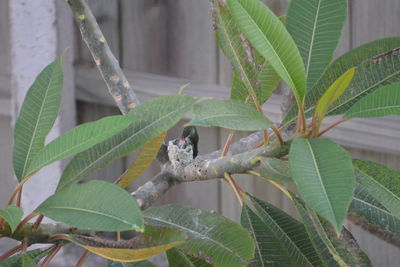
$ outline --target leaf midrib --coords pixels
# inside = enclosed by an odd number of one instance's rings
[[[353,117],[354,117],[358,114],[360,114],[368,112],[379,111],[383,111],[387,109],[400,108],[400,104],[398,104],[396,105],[380,107],[371,108],[367,109],[363,109],[363,110],[352,113],[349,113],[348,116]]]
[[[103,217],[107,217],[123,223],[135,228],[135,226],[138,227],[137,225],[129,222],[121,218],[108,214],[93,210],[81,208],[64,206],[50,206],[44,208],[48,210],[53,209],[59,210],[57,209],[67,210],[78,211],[91,214],[90,213],[98,215]]]
[[[311,55],[313,51],[314,44],[314,40],[316,29],[317,23],[319,16],[321,1],[323,0],[319,0],[315,18],[313,27],[311,39],[309,52],[308,59],[306,67],[306,76],[308,80],[308,75],[311,59]]]
[[[303,256],[303,260],[309,264],[309,266],[312,266],[308,259],[302,252],[299,248],[287,234],[273,218],[265,211],[264,210],[260,204],[256,203],[255,204],[256,208],[258,205],[259,209],[256,209],[261,213],[262,213],[267,217],[268,217],[271,222],[280,230],[281,234],[283,234],[292,246],[297,252],[298,253]],[[292,260],[292,256],[289,250],[285,250],[290,259]],[[279,240],[282,239],[273,231],[272,230],[273,235]]]
[[[45,105],[43,104],[47,101],[46,100],[49,90],[50,84],[51,84],[54,78],[55,66],[53,66],[50,77],[50,80],[45,91],[45,95],[41,104],[40,110],[39,113],[38,118],[36,121],[33,133],[32,132],[32,137],[30,141],[29,148],[25,159],[23,168],[21,173],[21,177],[22,179],[25,175],[26,170],[28,161],[29,161],[29,156],[31,153],[32,148],[33,144],[34,137],[38,127],[39,122],[41,119],[41,115],[43,111]]]
[[[332,206],[332,204],[327,193],[324,182],[323,182],[322,178],[316,158],[314,152],[310,143],[307,139],[306,142],[306,143],[309,148],[310,152],[317,174],[317,176],[322,186],[323,192],[325,197],[328,202],[329,205],[328,205],[331,212],[334,216],[333,215],[334,219],[336,225],[337,223],[336,215],[334,212]]]

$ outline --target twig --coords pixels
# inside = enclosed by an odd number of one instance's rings
[[[21,250],[22,249],[22,245],[19,245],[9,250],[2,255],[0,257],[0,262],[1,262],[10,257]]]
[[[75,267],[79,267],[83,266],[84,263],[87,259],[90,253],[88,250],[85,250],[84,252],[79,259],[75,266]]]
[[[243,206],[243,200],[241,192],[241,190],[234,181],[231,175],[227,173],[224,174],[225,179],[230,185],[234,192],[239,202],[241,207]]]
[[[327,132],[341,123],[346,121],[348,120],[347,118],[343,118],[327,126],[326,128],[319,132],[318,137],[321,136]]]
[[[44,215],[40,214],[33,226],[34,229],[38,229],[44,217]]]
[[[39,213],[37,212],[32,212],[32,213],[26,216],[17,226],[14,232],[15,233],[16,233],[20,232],[27,223],[33,218],[39,215]]]
[[[54,257],[59,251],[60,250],[62,246],[61,244],[56,244],[54,248],[50,253],[44,260],[40,266],[41,267],[46,267]]]
[[[102,76],[114,100],[123,114],[126,114],[140,103],[134,91],[122,71],[117,60],[111,51],[90,8],[85,0],[67,0],[81,33],[83,39],[87,45]]]

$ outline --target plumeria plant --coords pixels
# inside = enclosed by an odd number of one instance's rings
[[[181,93],[156,99],[140,104],[112,54],[85,0],[68,0],[80,30],[109,89],[123,115],[112,116],[78,126],[47,144],[45,140],[55,121],[60,106],[63,75],[61,58],[56,59],[41,72],[27,93],[14,130],[14,171],[19,184],[10,196],[8,208],[0,211],[0,236],[16,239],[22,243],[1,256],[4,266],[46,266],[64,245],[71,243],[86,249],[76,266],[81,266],[90,252],[106,258],[110,266],[153,266],[147,259],[165,252],[170,266],[370,266],[371,262],[344,225],[346,218],[388,242],[400,245],[400,172],[377,163],[352,158],[344,148],[323,136],[328,131],[348,119],[400,115],[400,37],[380,39],[354,49],[333,60],[346,18],[348,0],[292,0],[286,16],[278,17],[260,0],[212,0],[212,20],[218,44],[231,63],[233,71],[230,99],[222,100],[192,97]],[[223,179],[235,192],[242,209],[240,224],[226,219],[217,213],[179,205],[151,207],[154,201],[177,183]],[[21,191],[27,179],[35,179],[35,173],[46,165],[73,156],[62,173],[55,193],[37,207],[33,213],[24,216],[21,207]],[[248,174],[264,180],[281,190],[297,209],[297,218],[243,190],[234,181],[234,174]],[[91,173],[116,159],[140,149],[138,155],[130,167],[112,183],[96,180],[78,184]],[[225,145],[220,151],[198,156],[198,135],[196,127],[221,127],[231,130]],[[285,116],[281,122],[271,122],[262,112],[266,102],[282,80],[291,91],[284,104]],[[156,158],[162,166],[160,173],[130,194],[125,190]],[[166,132],[191,110],[193,116],[180,138],[164,143]],[[256,132],[232,144],[233,131],[251,131]],[[325,117],[335,115],[337,120],[323,129],[322,124]],[[49,248],[29,250],[30,245],[47,242]],[[41,223],[44,216],[55,220],[52,224]],[[295,192],[288,188],[294,183]]]

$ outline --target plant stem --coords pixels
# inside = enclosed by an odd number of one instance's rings
[[[34,229],[38,229],[44,217],[44,215],[40,214],[33,226]]]
[[[282,146],[284,143],[283,139],[279,131],[279,129],[278,129],[274,126],[271,127],[271,128],[275,134],[278,139],[280,145]]]
[[[2,255],[0,257],[0,262],[1,262],[10,257],[16,253],[20,251],[21,251],[22,247],[22,243],[21,245],[19,245],[9,250]]]
[[[243,206],[243,199],[241,191],[243,191],[237,185],[234,181],[231,175],[227,173],[224,174],[225,179],[231,186],[241,206]]]
[[[293,200],[292,197],[289,192],[284,186],[277,182],[273,180],[267,178],[263,176],[259,173],[255,171],[248,171],[248,174],[250,174],[258,177],[266,181],[267,181],[272,184],[288,197],[289,199]]]
[[[324,129],[317,135],[318,137],[323,135],[324,134],[328,131],[335,127],[341,123],[346,121],[349,119],[345,118],[343,118],[329,125]]]
[[[38,212],[32,212],[32,213],[28,215],[19,223],[14,232],[14,233],[18,233],[25,225],[26,224],[33,218],[36,216],[40,215],[39,214]]]
[[[59,251],[60,250],[62,246],[61,244],[57,244],[51,252],[44,260],[40,266],[41,267],[46,267]]]
[[[79,267],[83,266],[84,262],[86,261],[88,257],[90,252],[87,250],[86,249],[79,259],[75,266],[75,267]]]
[[[18,192],[17,196],[16,205],[17,207],[21,207],[21,202],[22,196],[23,186],[21,186],[19,191]]]
[[[109,91],[117,105],[123,114],[127,114],[132,109],[140,104],[140,103],[134,91],[127,80],[121,69],[117,60],[110,49],[89,6],[85,0],[67,0],[81,33],[82,37],[89,49],[109,90]]]
[[[228,152],[233,140],[234,133],[233,131],[229,131],[231,132],[229,133],[223,149],[221,154],[221,158],[222,157],[226,156]]]
[[[33,174],[28,176],[27,176],[19,182],[19,183],[14,190],[10,197],[8,201],[8,205],[12,205],[13,201],[14,201],[15,197],[20,190],[22,190],[22,188],[24,184]]]

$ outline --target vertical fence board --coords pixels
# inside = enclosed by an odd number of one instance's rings
[[[167,1],[153,0],[137,0],[133,1],[129,0],[121,0],[121,32],[122,62],[122,66],[127,69],[162,74],[166,74],[168,64],[167,55],[167,42],[168,34],[167,27],[168,23],[167,8]]]

